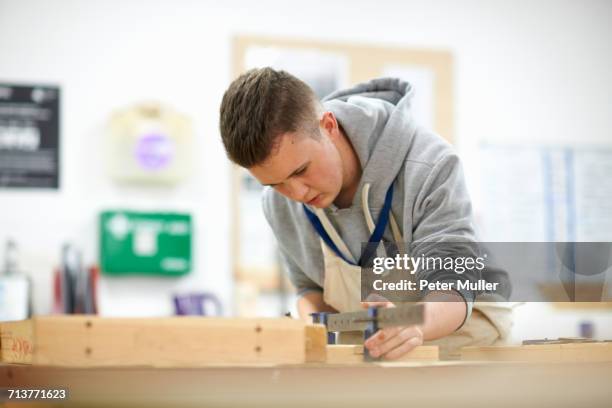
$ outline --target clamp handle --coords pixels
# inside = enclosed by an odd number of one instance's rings
[[[367,323],[366,329],[364,331],[364,342],[378,331],[378,307],[374,306],[369,306],[367,312],[369,320]],[[376,358],[371,356],[368,349],[364,345],[364,361],[379,361],[380,357]]]

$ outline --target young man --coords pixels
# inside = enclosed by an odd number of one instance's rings
[[[449,144],[438,136],[418,126],[411,114],[412,86],[398,79],[376,79],[330,95],[320,102],[305,83],[286,72],[263,68],[248,71],[234,81],[223,96],[220,113],[220,131],[229,159],[245,168],[267,188],[263,197],[264,213],[276,236],[284,268],[298,290],[298,309],[302,319],[317,311],[352,311],[360,308],[360,246],[372,237],[378,222],[390,221],[377,230],[385,231],[377,242],[406,242],[412,254],[425,252],[427,242],[476,241],[473,229],[470,200],[465,186],[459,160]],[[425,320],[423,325],[382,329],[365,343],[372,355],[392,359],[400,357],[425,341],[443,346],[442,353],[450,356],[466,343],[467,338],[478,339],[477,344],[490,344],[505,333],[495,322],[499,316],[472,311],[475,295],[474,291],[431,291],[424,296]],[[456,280],[456,276],[442,270],[430,274],[428,280],[447,281]],[[470,245],[455,250],[448,256],[473,255]]]

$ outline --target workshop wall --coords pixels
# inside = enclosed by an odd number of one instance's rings
[[[0,0],[0,82],[59,84],[62,91],[61,142],[61,190],[0,190],[0,243],[12,236],[20,245],[22,266],[35,280],[35,312],[49,313],[51,305],[51,271],[58,262],[61,244],[69,240],[84,249],[87,263],[96,260],[96,214],[106,208],[162,209],[192,212],[196,229],[194,274],[178,279],[125,279],[121,282],[102,280],[100,302],[108,314],[164,315],[173,312],[166,295],[174,291],[197,288],[217,293],[229,308],[233,289],[230,265],[230,167],[224,155],[217,128],[219,102],[230,79],[230,41],[233,34],[253,34],[345,42],[451,50],[455,59],[456,143],[462,155],[477,210],[480,202],[477,185],[476,151],[482,141],[533,144],[612,144],[612,99],[612,56],[608,51],[612,30],[608,20],[612,9],[610,1],[536,1],[517,4],[504,1],[322,1],[294,2],[265,0],[258,2],[140,1]],[[158,100],[191,117],[195,128],[195,167],[190,179],[175,188],[141,188],[117,186],[105,175],[101,141],[106,121],[113,110],[146,100]]]

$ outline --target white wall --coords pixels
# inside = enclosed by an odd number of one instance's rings
[[[505,1],[315,1],[301,2],[275,1],[142,1],[0,0],[0,81],[59,83],[62,87],[62,189],[58,192],[0,190],[0,242],[10,235],[20,242],[26,267],[35,274],[37,284],[36,311],[49,311],[49,283],[51,266],[57,262],[61,243],[70,239],[86,248],[91,261],[96,251],[89,238],[95,234],[94,217],[101,208],[120,206],[165,208],[192,211],[197,223],[196,274],[177,283],[180,287],[193,285],[219,292],[227,303],[232,289],[229,254],[230,203],[229,170],[217,132],[218,103],[230,79],[230,37],[235,34],[256,34],[451,50],[455,56],[456,112],[456,141],[464,160],[469,180],[476,180],[475,148],[479,142],[610,144],[612,140],[612,56],[610,51],[612,3],[606,0],[509,2]],[[196,171],[188,183],[170,191],[144,191],[115,187],[103,174],[99,149],[102,128],[112,109],[147,99],[160,100],[193,117],[197,135]],[[124,294],[117,293],[118,285],[107,288],[117,300],[129,297],[140,285],[134,281],[124,286]],[[147,304],[152,313],[164,313],[169,305]],[[168,282],[151,283],[162,293]]]

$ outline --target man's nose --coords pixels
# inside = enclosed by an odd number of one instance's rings
[[[307,194],[309,189],[306,185],[298,181],[290,180],[287,184],[287,188],[291,199],[302,202],[307,198]]]

